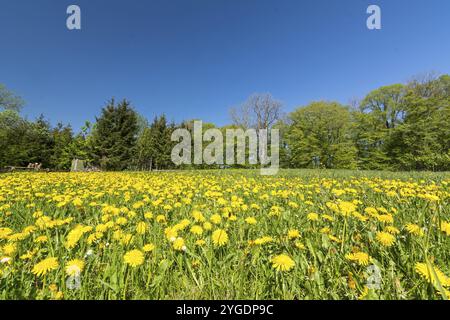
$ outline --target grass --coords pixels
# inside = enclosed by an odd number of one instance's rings
[[[440,299],[448,297],[450,282],[448,264],[450,252],[450,175],[446,173],[405,173],[321,170],[283,170],[275,177],[260,177],[259,171],[221,170],[206,171],[143,173],[17,173],[0,175],[0,260],[0,299]],[[49,257],[57,258],[58,265],[41,275],[35,274],[37,264]],[[285,271],[274,269],[273,257],[285,255],[294,262],[293,268],[286,265]],[[130,250],[139,250],[145,258],[134,267],[123,258]],[[66,268],[74,258],[84,263],[75,276],[70,277]],[[222,230],[228,237],[220,246],[212,235],[215,230]],[[155,249],[145,252],[144,247],[151,243]],[[373,279],[376,287],[367,286]]]

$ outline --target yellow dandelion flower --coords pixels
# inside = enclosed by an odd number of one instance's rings
[[[2,250],[3,254],[8,255],[8,256],[12,255],[16,252],[17,248],[16,244],[12,243],[8,243],[2,247]]]
[[[203,233],[203,228],[201,226],[195,225],[191,227],[190,232],[196,235],[202,235]]]
[[[143,246],[143,251],[146,252],[150,252],[154,250],[155,249],[155,245],[153,244],[147,244]]]
[[[222,220],[221,216],[217,214],[215,214],[211,216],[210,221],[215,224],[220,224]]]
[[[225,245],[228,241],[228,235],[225,230],[219,229],[215,231],[214,231],[212,235],[212,240],[215,246],[220,247]]]
[[[34,266],[32,270],[32,273],[38,276],[42,276],[46,275],[49,271],[56,270],[59,266],[57,259],[53,257],[49,257],[41,261]]]
[[[48,241],[48,237],[46,236],[41,236],[37,237],[34,241],[36,243],[44,243]]]
[[[197,240],[195,243],[195,245],[200,246],[202,246],[206,244],[205,240],[201,239]]]
[[[299,249],[301,250],[305,249],[305,245],[303,243],[299,241],[295,241],[294,245]]]
[[[139,222],[136,227],[136,232],[141,235],[145,234],[147,229],[147,226],[145,222]]]
[[[378,232],[376,235],[376,240],[381,244],[384,246],[388,247],[392,246],[395,242],[395,236],[392,235],[392,234],[385,232]]]
[[[245,219],[245,222],[250,225],[254,225],[258,222],[257,221],[254,217],[249,217]]]
[[[410,234],[415,235],[420,237],[424,236],[424,232],[420,226],[416,224],[413,224],[409,223],[407,224],[406,224],[405,228]]]
[[[450,223],[448,222],[442,222],[441,225],[441,231],[445,233],[448,236],[450,236]]]
[[[370,257],[367,253],[361,252],[354,252],[356,253],[351,253],[346,255],[345,257],[346,259],[357,263],[362,266],[366,266],[368,265],[371,258]]]
[[[178,251],[185,251],[186,249],[185,243],[183,238],[179,237],[173,242],[173,248]]]
[[[129,265],[134,268],[139,266],[143,264],[144,262],[144,254],[139,250],[135,250],[137,249],[129,251],[124,255],[124,259],[125,263]]]
[[[83,261],[79,259],[75,259],[68,261],[65,268],[65,271],[68,276],[75,276],[80,274],[83,270],[85,265],[84,261]]]
[[[289,240],[295,239],[300,237],[300,232],[296,229],[292,229],[288,231],[288,239],[291,239]]]
[[[317,221],[319,219],[319,215],[316,213],[310,213],[307,215],[307,219],[311,221]]]
[[[203,225],[204,230],[208,230],[208,231],[212,229],[212,224],[209,222],[205,222]]]
[[[422,277],[430,283],[437,288],[438,286],[438,281],[442,286],[446,287],[450,286],[450,278],[445,275],[440,269],[433,265],[425,263],[416,263],[415,268],[416,272],[420,274]]]
[[[385,229],[385,231],[391,234],[398,234],[400,233],[400,229],[399,231],[396,227],[391,226],[387,226]]]
[[[275,256],[271,259],[272,265],[272,267],[278,271],[288,271],[292,269],[295,265],[295,262],[287,255],[283,254]]]
[[[166,217],[163,215],[158,215],[156,218],[156,222],[161,223],[165,223],[166,221]]]

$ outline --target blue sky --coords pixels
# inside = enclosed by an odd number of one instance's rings
[[[286,113],[319,98],[344,103],[355,97],[362,97],[371,90],[383,85],[406,81],[412,76],[432,70],[450,74],[450,0],[312,0],[308,1],[256,0],[0,0],[0,82],[22,96],[28,102],[22,113],[32,119],[42,113],[53,123],[60,121],[71,123],[76,130],[87,120],[93,120],[110,97],[128,98],[139,112],[150,119],[163,112],[174,121],[196,118],[222,125],[229,123],[228,107],[241,103],[254,92],[268,92],[283,102]],[[66,27],[66,7],[71,4],[80,5],[82,12],[82,31],[69,31]],[[382,10],[382,31],[369,31],[366,27],[366,10],[369,4],[378,4]]]

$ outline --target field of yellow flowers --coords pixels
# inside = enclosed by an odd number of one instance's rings
[[[444,299],[450,297],[450,176],[446,174],[404,174],[325,171],[283,171],[276,177],[260,177],[256,171],[223,170],[215,171],[140,173],[18,173],[0,175],[0,299]]]

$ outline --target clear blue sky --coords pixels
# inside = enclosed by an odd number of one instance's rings
[[[284,103],[286,113],[313,100],[326,99],[347,103],[351,98],[361,97],[378,86],[405,81],[417,74],[433,70],[445,73],[450,73],[450,0],[312,0],[308,1],[256,0],[0,0],[0,82],[21,95],[28,102],[22,113],[32,119],[42,113],[54,123],[60,120],[78,129],[86,120],[93,120],[110,97],[129,99],[140,113],[150,119],[163,112],[174,121],[197,118],[223,125],[229,122],[228,107],[239,104],[254,92],[269,92]],[[366,10],[369,4],[379,4],[382,10],[382,31],[369,31],[366,27]],[[66,27],[66,7],[71,4],[80,5],[82,12],[82,31],[69,31]]]

